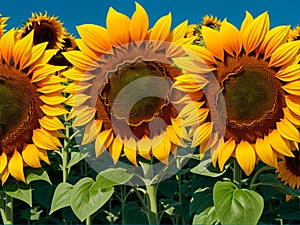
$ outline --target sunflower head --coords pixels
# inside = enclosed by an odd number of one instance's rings
[[[63,23],[58,20],[58,17],[50,16],[48,16],[47,11],[45,14],[39,13],[41,14],[33,13],[32,12],[32,17],[28,19],[23,28],[20,29],[19,32],[18,36],[22,38],[29,34],[33,29],[34,31],[34,39],[33,43],[36,45],[44,42],[48,42],[47,49],[59,49],[63,48],[64,44],[64,39],[67,38],[67,32],[63,26]]]
[[[281,179],[284,183],[286,185],[290,186],[291,188],[295,188],[299,189],[300,187],[300,155],[298,150],[294,150],[296,151],[293,151],[294,157],[291,157],[285,156],[284,159],[279,162],[278,163],[278,168],[276,172],[278,173],[278,178],[282,178]]]
[[[290,30],[289,37],[289,41],[291,41],[300,40],[300,26],[296,26],[293,30]]]
[[[152,155],[160,161],[167,163],[170,152],[174,153],[177,146],[184,146],[183,137],[188,138],[179,116],[180,107],[174,103],[180,100],[183,94],[172,88],[175,77],[182,74],[181,70],[173,66],[172,56],[185,53],[179,44],[191,44],[194,38],[184,38],[187,27],[187,20],[171,31],[171,13],[158,20],[150,30],[147,12],[136,2],[136,10],[130,18],[110,8],[106,20],[107,28],[96,25],[82,25],[77,27],[81,38],[75,41],[81,51],[71,51],[62,54],[75,66],[70,70],[62,74],[75,81],[66,90],[73,94],[77,92],[73,99],[67,103],[75,106],[69,117],[76,117],[73,123],[74,126],[85,126],[85,131],[82,142],[84,144],[94,141],[95,153],[97,157],[108,148],[115,164],[118,160],[122,153],[135,165],[137,165],[137,155],[149,160]]]
[[[10,17],[3,17],[1,13],[0,15],[0,37],[4,34],[5,30],[6,29],[4,29],[7,24],[6,23],[9,18]]]
[[[221,24],[220,31],[203,26],[202,31],[203,38],[206,48],[197,46],[188,46],[193,53],[189,59],[190,64],[184,62],[182,58],[174,59],[177,65],[190,73],[204,77],[211,82],[202,90],[206,94],[203,98],[205,108],[209,109],[209,116],[203,125],[213,122],[213,126],[210,135],[206,135],[207,130],[193,128],[193,145],[200,145],[200,151],[204,152],[210,148],[213,161],[215,165],[217,160],[221,169],[230,157],[234,156],[247,175],[252,172],[258,159],[272,166],[277,167],[277,155],[282,154],[289,157],[293,156],[292,152],[295,148],[295,143],[300,142],[300,135],[298,130],[300,115],[299,106],[300,96],[299,69],[296,58],[299,53],[300,41],[287,42],[290,26],[280,26],[269,30],[269,18],[266,12],[254,19],[248,11],[240,30],[239,30],[225,19]],[[183,77],[177,77],[178,84],[185,82]],[[200,87],[196,87],[189,92],[194,92]],[[203,65],[211,69],[208,73]],[[193,86],[196,81],[189,81]],[[187,65],[194,65],[187,69]]]
[[[220,28],[222,23],[221,20],[220,20],[216,17],[212,15],[205,15],[202,19],[201,26],[204,26],[215,29],[219,29]]]
[[[65,88],[61,84],[62,80],[56,77],[54,73],[65,67],[57,67],[47,64],[49,60],[56,52],[50,51],[45,51],[46,47],[46,43],[34,45],[33,40],[34,33],[31,32],[25,37],[21,39],[16,39],[16,31],[12,29],[0,38],[0,124],[0,177],[3,184],[7,179],[10,173],[16,179],[25,182],[23,166],[29,166],[35,168],[41,167],[40,160],[50,163],[47,157],[46,150],[57,150],[61,145],[58,137],[61,136],[59,130],[65,128],[57,117],[67,112],[61,105],[66,100],[60,93]]]

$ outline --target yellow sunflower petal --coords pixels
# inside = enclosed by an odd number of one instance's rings
[[[131,137],[128,141],[125,137],[124,142],[124,152],[129,161],[135,165],[136,166],[138,166],[136,156],[137,158],[137,150],[136,141]]]
[[[258,156],[262,161],[268,165],[272,166],[275,168],[277,168],[277,158],[272,149],[267,136],[264,138],[265,139],[259,138],[256,140],[255,149]]]
[[[15,30],[13,29],[11,29],[1,37],[0,42],[0,47],[1,49],[5,49],[5,51],[1,51],[1,54],[3,58],[7,64],[10,64],[13,56],[15,34]]]
[[[118,12],[111,7],[110,7],[107,15],[106,22],[107,30],[109,34],[110,38],[111,41],[114,47],[116,47],[124,45],[130,42],[130,35],[129,30],[130,24],[130,20],[127,16],[123,14]]]
[[[49,116],[45,116],[41,119],[39,119],[39,122],[40,124],[44,129],[52,131],[61,129],[65,129],[64,125],[62,123],[57,117]]]
[[[8,166],[8,170],[11,175],[17,180],[20,181],[24,181],[22,182],[26,183],[25,176],[24,178],[23,164],[23,160],[21,154],[16,150],[15,150],[13,155],[9,161]]]
[[[31,55],[34,31],[31,31],[30,33],[16,43],[14,47],[14,52],[13,54],[14,58],[14,62],[16,65],[19,64],[21,70],[25,64],[26,65],[30,60],[31,56]]]
[[[98,135],[100,133],[102,126],[102,120],[94,120],[87,124],[85,130],[82,142],[81,144],[84,145],[89,143],[95,140]]]
[[[79,82],[74,82],[70,84],[66,87],[65,86],[64,92],[69,93],[75,94],[76,93],[81,93],[85,91],[90,87],[92,86],[92,84],[85,82],[80,82],[80,86],[78,83]]]
[[[214,57],[212,53],[205,48],[200,46],[194,45],[186,45],[184,46],[186,51],[188,52],[190,50],[194,52],[199,58],[200,56],[200,59],[204,60],[212,64],[217,64],[217,62]]]
[[[100,56],[103,53],[99,53],[95,51],[96,50],[90,48],[82,39],[76,39],[75,41],[77,46],[80,50],[82,52],[86,55],[88,55],[91,59],[96,61]]]
[[[300,40],[298,41],[288,42],[278,47],[273,53],[270,59],[269,66],[270,67],[283,67],[288,65],[294,62],[295,59],[299,52],[300,48]]]
[[[0,174],[3,172],[7,165],[7,157],[5,153],[3,151],[0,156]]]
[[[276,49],[280,46],[285,43],[288,37],[290,26],[279,26],[270,30],[266,35],[260,50],[262,52],[264,52],[264,59],[265,59],[269,58]]]
[[[290,157],[294,157],[294,156],[291,150],[287,141],[282,138],[278,131],[279,130],[274,130],[268,135],[268,139],[272,147],[278,152],[282,154]]]
[[[113,135],[112,129],[108,129],[110,130],[105,130],[98,135],[95,142],[95,153],[96,157],[98,157],[107,149],[108,149],[114,138]]]
[[[47,104],[44,105],[40,107],[45,114],[49,116],[59,116],[65,114],[69,113],[68,112],[62,105],[45,105]]]
[[[61,144],[58,139],[58,138],[51,135],[46,131],[42,129],[35,129],[37,130],[33,130],[33,134],[32,139],[34,144],[38,147],[42,149],[53,150],[58,150],[60,146],[61,148]]]
[[[285,119],[281,119],[281,121],[276,123],[277,129],[280,135],[285,138],[292,141],[299,142],[300,142],[300,133],[294,125],[287,120]]]
[[[221,36],[219,32],[211,28],[204,26],[203,25],[202,30],[203,38],[206,46],[211,53],[216,57],[222,61],[224,60],[224,51],[222,43]]]
[[[141,5],[136,2],[135,1],[136,6],[136,10],[133,14],[132,18],[130,22],[130,32],[131,40],[134,41],[143,41],[146,37],[148,33],[149,21],[148,16],[145,10]]]
[[[295,81],[291,82],[290,82],[283,86],[282,85],[282,89],[283,89],[290,94],[298,96],[300,96],[300,80]]]
[[[96,63],[93,59],[88,56],[84,55],[81,51],[73,50],[72,51],[64,52],[62,52],[63,56],[72,64],[78,69],[80,69],[84,71],[95,68],[95,63]]]
[[[139,155],[140,155],[144,158],[148,160],[151,160],[150,152],[151,148],[151,142],[149,138],[146,135],[141,138],[143,139],[140,139],[137,143],[137,147]]]
[[[66,71],[62,72],[62,75],[74,81],[87,81],[92,79],[96,76],[93,75],[91,75],[83,74],[85,73],[81,71],[74,68],[73,68],[71,69],[70,69]]]
[[[54,93],[44,94],[39,97],[43,102],[49,105],[56,105],[64,103],[66,100],[66,98],[60,94],[62,93],[60,92],[56,92]]]
[[[276,75],[277,78],[283,81],[287,82],[294,81],[298,79],[299,79],[300,64],[294,64],[287,67],[280,69]]]
[[[66,101],[65,100],[65,104],[72,106],[76,106],[78,107],[84,104],[87,100],[91,98],[91,96],[84,94],[80,93],[77,93],[70,95]]]
[[[188,20],[187,20],[183,22],[182,23],[175,27],[172,33],[173,34],[172,37],[172,41],[175,42],[181,39],[183,39],[186,33],[186,30],[188,26]]]
[[[166,134],[167,133],[163,133],[163,134],[156,136],[153,137],[152,142],[152,152],[153,156],[157,158],[158,160],[167,164],[168,160],[167,160],[169,156],[171,148],[171,144],[170,140]]]
[[[245,18],[242,23],[240,30],[241,35],[243,35],[243,34],[248,26],[253,20],[253,18],[251,14],[247,11],[246,10],[246,14]]]
[[[217,163],[219,153],[221,148],[224,144],[224,139],[222,138],[216,142],[216,144],[211,147],[210,152],[212,163],[215,168]]]
[[[224,143],[220,148],[218,155],[218,161],[221,172],[222,171],[227,160],[231,157],[233,152],[234,152],[236,145],[234,139],[230,139]]]
[[[43,54],[44,53],[46,48],[48,44],[49,43],[45,42],[40,44],[39,44],[32,47],[32,51],[30,55],[31,58],[30,58],[29,62],[28,62],[24,65],[23,66],[21,69],[23,69],[29,66],[30,66],[36,62]]]
[[[200,145],[201,144],[209,138],[211,134],[213,126],[213,124],[212,122],[208,122],[201,125],[195,130],[192,143],[191,146],[193,148]]]
[[[233,56],[238,56],[242,48],[242,39],[239,31],[235,26],[228,22],[227,21],[225,18],[224,21],[222,23],[220,30],[221,41],[224,49],[227,53]]]
[[[181,138],[177,135],[174,127],[169,125],[166,127],[166,131],[167,135],[172,143],[176,145],[184,147],[186,146],[182,138]]]
[[[109,150],[115,164],[117,163],[120,157],[123,146],[123,143],[120,137],[121,136],[116,136],[118,137],[114,138],[112,145],[111,144]]]
[[[9,177],[9,173],[8,168],[7,166],[1,174],[0,173],[0,178],[2,182],[2,185],[4,185],[4,184],[8,178]]]
[[[246,54],[248,54],[256,49],[263,41],[267,32],[268,32],[270,24],[269,23],[269,17],[267,12],[265,12],[252,21],[246,28],[243,34],[242,41],[243,39],[243,44]]]
[[[300,98],[299,96],[289,95],[287,96],[285,96],[286,103],[289,109],[293,112],[299,116],[300,116],[300,108],[299,101],[300,103]]]
[[[43,149],[38,149],[38,152],[39,158],[45,162],[50,165],[50,163],[47,153],[47,151]]]
[[[165,41],[168,37],[170,33],[170,32],[172,17],[170,12],[169,14],[160,18],[155,24],[151,30],[149,37],[150,40],[156,40]]]
[[[76,114],[77,116],[73,122],[73,126],[81,126],[86,124],[94,118],[96,110],[95,108],[87,107],[89,106],[85,106],[75,110],[77,111]]]
[[[35,145],[33,144],[26,144],[22,152],[22,156],[25,163],[31,167],[34,168],[40,168],[41,166],[40,162],[39,151]]]
[[[112,50],[112,46],[108,32],[105,28],[97,25],[91,24],[83,24],[85,25],[78,26],[76,27],[79,34],[83,41],[86,45],[88,47],[91,49],[100,53],[106,53]],[[121,24],[120,20],[118,23],[120,22]]]
[[[254,148],[246,141],[243,140],[237,145],[235,153],[237,161],[247,176],[249,176],[254,169],[256,161],[256,157]]]
[[[294,113],[287,108],[283,108],[284,114],[285,117],[291,122],[297,126],[300,126],[300,116]]]

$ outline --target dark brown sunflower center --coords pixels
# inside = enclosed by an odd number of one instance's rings
[[[110,113],[118,119],[124,120],[131,126],[137,126],[144,122],[148,122],[161,112],[162,108],[168,103],[168,97],[171,87],[171,80],[167,76],[164,65],[160,63],[148,61],[144,61],[142,62],[137,62],[124,67],[120,69],[109,77],[108,83],[105,86],[101,93],[101,98],[103,98],[109,109]]]
[[[47,49],[51,49],[54,48],[55,45],[57,40],[57,35],[55,30],[52,24],[50,24],[47,22],[41,22],[40,24],[36,23],[33,23],[33,25],[27,31],[24,36],[25,36],[30,33],[31,30],[34,29],[34,39],[33,41],[35,45],[45,42],[48,42]]]
[[[234,124],[238,126],[250,126],[254,123],[258,123],[263,120],[271,114],[274,110],[277,97],[277,91],[275,79],[273,76],[268,74],[267,71],[259,70],[255,68],[245,68],[245,70],[237,74],[230,76],[224,83],[224,88],[223,93],[225,101],[227,114],[227,119],[229,123]]]
[[[247,56],[243,56],[239,59],[228,57],[224,64],[220,62],[217,74],[217,79],[221,87],[222,91],[217,98],[219,102],[222,98],[219,96],[223,94],[226,112],[221,108],[218,109],[220,115],[226,117],[226,130],[225,137],[228,138],[232,137],[237,141],[245,140],[251,143],[255,143],[256,138],[268,133],[269,130],[276,128],[276,122],[280,120],[283,116],[282,108],[286,107],[281,86],[282,85],[275,76],[276,72],[268,67],[268,63],[254,57]],[[218,107],[223,103],[217,102]]]
[[[290,172],[295,175],[298,176],[300,176],[300,156],[299,151],[294,151],[293,153],[295,157],[293,158],[294,157],[289,157],[285,156],[286,165]]]
[[[35,93],[33,88],[26,78],[19,77],[15,79],[14,76],[10,76],[0,75],[0,152],[6,152],[8,155],[14,151],[14,149],[18,149],[23,143],[27,143],[31,141],[30,137],[33,129],[37,128],[38,124],[38,115],[41,115],[41,111],[39,108],[40,104],[40,100],[38,98],[37,93]]]

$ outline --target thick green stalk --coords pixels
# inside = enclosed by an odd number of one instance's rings
[[[234,160],[234,169],[233,178],[236,183],[237,184],[240,189],[241,187],[242,171],[242,170],[237,161],[238,160]]]
[[[68,170],[67,166],[69,155],[69,149],[70,127],[67,123],[65,127],[65,132],[64,147],[62,149],[62,166],[63,178],[63,182],[66,182],[68,177]],[[66,122],[66,116],[65,114],[64,119]]]
[[[156,186],[153,184],[149,184],[151,185],[146,185],[147,196],[148,202],[148,214],[149,224],[158,224],[157,206]]]

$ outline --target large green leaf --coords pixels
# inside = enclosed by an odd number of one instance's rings
[[[297,198],[295,198],[287,202],[280,204],[279,209],[280,218],[284,219],[293,220],[300,220],[300,200]]]
[[[8,180],[3,187],[3,189],[5,192],[5,193],[14,198],[18,199],[27,203],[31,206],[32,206],[32,189],[30,184],[25,184],[22,182],[17,181],[13,179],[9,180]]]
[[[112,195],[114,191],[113,187],[100,188],[98,183],[97,185],[92,178],[85,177],[76,183],[72,191],[70,200],[70,204],[73,211],[78,218],[82,221],[94,213],[106,203]]]
[[[57,210],[65,207],[70,206],[70,200],[73,188],[73,185],[63,182],[65,183],[60,183],[55,190],[52,201],[51,206],[50,214]]]
[[[119,168],[109,168],[99,173],[96,178],[96,185],[100,185],[98,186],[102,188],[107,187],[111,187],[116,185],[120,185],[125,183],[130,180],[133,176],[135,174],[131,173],[128,173],[125,169]]]
[[[215,184],[213,192],[214,203],[216,212],[218,217],[222,224],[257,224],[263,210],[264,204],[263,198],[257,193],[253,190],[239,189],[231,182],[220,182],[220,181]]]
[[[230,166],[231,162],[230,160],[225,166],[223,171],[221,172],[218,167],[214,168],[211,162],[211,159],[206,159],[208,160],[201,161],[198,165],[191,169],[191,172],[197,174],[210,177],[218,177],[225,173],[229,166]]]
[[[212,207],[207,208],[199,214],[196,214],[193,219],[193,223],[191,224],[201,224],[210,225],[216,222],[218,219],[214,206],[210,206]]]
[[[24,173],[26,178],[26,182],[29,183],[33,181],[43,180],[44,181],[48,182],[50,185],[51,183],[50,179],[45,169],[43,168],[33,168],[29,167],[24,169]]]
[[[284,194],[290,195],[296,197],[300,195],[300,190],[296,190],[284,185],[282,182],[280,182],[274,174],[269,173],[267,174],[261,174],[259,177],[260,182],[255,184],[254,186],[269,186],[274,188],[278,191]]]
[[[190,215],[194,214],[194,213],[198,214],[207,208],[211,206],[213,206],[213,196],[212,189],[207,187],[205,188],[200,188],[195,191],[191,200],[190,207]]]

